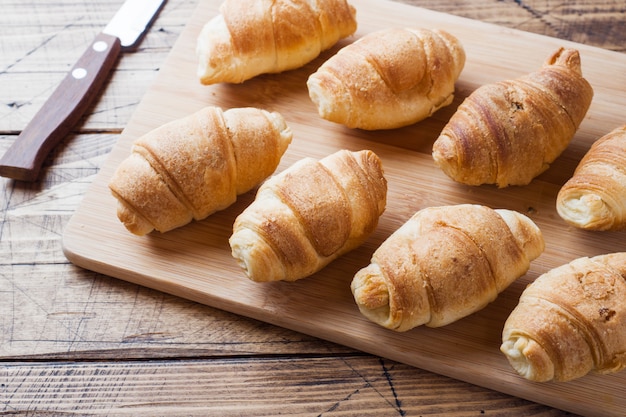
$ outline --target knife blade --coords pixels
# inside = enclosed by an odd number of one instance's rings
[[[45,158],[56,145],[64,138],[80,119],[90,104],[96,97],[116,62],[121,52],[134,50],[164,4],[166,0],[126,0],[103,30],[98,34],[51,95],[0,159],[0,176],[25,181],[36,181]]]

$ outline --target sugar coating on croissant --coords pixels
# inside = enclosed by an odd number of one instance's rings
[[[281,114],[254,108],[235,108],[224,111],[217,107],[206,107],[186,117],[172,121],[138,138],[133,144],[131,155],[121,162],[109,182],[109,187],[113,195],[118,201],[117,216],[130,232],[139,235],[144,235],[154,230],[165,232],[184,225],[194,220],[200,220],[234,203],[238,195],[248,191],[260,183],[274,172],[292,139],[292,133]]]
[[[541,69],[516,79],[481,86],[464,100],[450,119],[433,145],[433,157],[437,165],[453,180],[470,185],[495,184],[499,187],[528,184],[537,176],[549,168],[550,164],[565,150],[585,116],[593,96],[592,87],[582,76],[579,52],[573,49],[558,48],[546,61]]]
[[[528,271],[531,262],[544,251],[544,241],[540,230],[529,218],[517,212],[503,209],[494,210],[481,205],[462,204],[450,206],[432,207],[420,210],[383,242],[374,253],[370,264],[356,273],[350,286],[356,303],[363,316],[382,326],[397,331],[406,331],[418,326],[440,327],[449,324],[483,308],[514,281]]]
[[[211,84],[220,82],[239,83],[264,73],[277,73],[301,67],[315,58],[323,51],[331,47],[341,39],[354,33],[357,27],[356,10],[345,0],[225,0],[220,7],[220,13],[204,25],[197,39],[196,52],[198,59],[198,76],[202,84]]]
[[[412,124],[431,116],[435,111],[452,103],[455,84],[464,66],[465,52],[459,40],[444,30],[415,29],[411,28],[401,29],[391,28],[370,33],[342,49],[310,76],[307,82],[310,97],[315,104],[321,117],[350,127],[370,130],[396,128]]]
[[[524,378],[534,381],[568,381],[582,377],[590,372],[607,373],[618,372],[626,367],[626,281],[626,253],[614,253],[589,258],[583,257],[549,271],[539,277],[523,291],[518,304],[508,317],[503,328],[501,349],[514,369]]]
[[[232,235],[229,241],[233,256],[252,281],[292,281],[304,278],[318,271],[338,257],[361,245],[375,229],[386,205],[387,184],[380,159],[371,151],[352,152],[343,149],[318,161],[311,158],[304,158],[266,181],[259,189],[254,202],[240,214],[235,221]]]
[[[594,143],[579,163],[572,177],[563,185],[557,196],[556,208],[559,215],[570,224],[581,229],[592,230],[621,230],[626,228],[626,125],[615,129],[599,139]]]

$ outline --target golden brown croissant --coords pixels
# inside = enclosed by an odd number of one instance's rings
[[[109,187],[118,201],[117,215],[128,230],[137,235],[145,235],[154,229],[165,232],[196,220],[200,220],[217,211],[225,208],[235,202],[237,196],[251,189],[273,173],[292,138],[292,132],[281,115],[256,108],[240,108],[223,111],[216,107],[207,107],[191,115],[168,123],[137,139],[133,145],[132,154],[120,164],[110,181]]]
[[[279,174],[267,180],[259,189],[255,201],[236,218],[230,242],[233,256],[244,269],[249,278],[254,281],[292,281],[306,277],[318,271],[335,259],[362,244],[375,229],[386,205],[387,185],[381,162],[377,155],[370,151],[351,152],[343,149],[318,161],[311,158],[304,158]]]
[[[432,207],[420,210],[388,238],[373,254],[371,264],[361,270],[355,275],[351,284],[352,293],[361,313],[370,320],[384,327],[398,331],[405,331],[421,325],[432,327],[444,326],[483,308],[515,280],[526,273],[532,260],[539,256],[544,248],[544,240],[538,227],[527,217],[517,212],[503,209],[494,210],[480,205],[462,204],[452,206]]]
[[[349,36],[357,30],[356,10],[344,0],[226,0],[220,7],[220,14],[205,24],[197,40],[196,50],[199,63],[197,72],[202,84],[211,84],[220,82],[239,83],[263,73],[276,73],[300,67],[314,59],[323,51],[331,47],[340,39]]]
[[[626,253],[615,253],[588,258],[580,258],[543,274],[524,290],[517,306],[511,313],[504,326],[501,349],[514,369],[522,376],[532,381],[566,381],[581,377],[592,371],[603,373],[617,372],[626,366]]]
[[[546,170],[568,145],[586,114],[593,96],[592,86],[582,77],[580,58],[578,50],[560,48],[548,58],[541,69],[516,79],[485,85],[476,90],[464,100],[443,130],[433,146],[433,157],[437,165],[452,179],[468,185],[495,184],[499,187],[528,184],[537,176]]]
[[[573,175],[559,191],[556,204],[558,214],[567,222],[579,228],[590,230],[620,230],[626,228],[626,124],[614,130],[596,141],[580,162]]]
[[[315,104],[321,117],[350,127],[371,130],[397,128],[415,123],[431,115],[437,110],[452,103],[455,83],[465,64],[465,52],[457,38],[442,30],[412,29],[387,29],[371,33],[343,48],[320,67],[307,81],[310,97]]]

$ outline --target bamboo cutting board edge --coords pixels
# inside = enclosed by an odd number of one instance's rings
[[[454,184],[435,169],[426,151],[433,138],[427,137],[415,146],[422,151],[399,152],[395,146],[384,144],[380,138],[416,132],[418,127],[378,134],[350,131],[318,119],[298,88],[294,94],[289,87],[301,82],[332,50],[303,70],[274,76],[264,76],[240,86],[200,87],[189,69],[195,66],[191,44],[202,22],[217,11],[217,1],[201,3],[159,74],[67,227],[63,239],[65,255],[76,265],[189,299],[285,327],[496,390],[577,413],[618,415],[626,406],[620,390],[626,380],[623,374],[602,377],[594,375],[566,384],[532,384],[516,376],[497,349],[497,329],[524,286],[537,275],[580,252],[579,239],[592,239],[584,248],[601,254],[621,238],[619,234],[593,235],[567,230],[575,239],[568,247],[548,249],[526,276],[484,310],[444,329],[419,329],[400,335],[375,326],[359,315],[347,289],[351,273],[366,263],[377,245],[417,209],[430,205],[460,202],[497,203],[528,212],[554,242],[563,236],[550,201],[558,190],[558,179],[549,176],[522,189],[498,190],[487,187],[473,189]],[[280,283],[261,285],[248,282],[231,260],[226,239],[234,217],[254,198],[251,192],[243,196],[233,207],[208,219],[166,234],[139,238],[128,234],[116,219],[114,202],[105,185],[119,161],[128,154],[133,137],[212,102],[225,107],[250,104],[276,108],[284,113],[297,137],[280,164],[279,171],[304,155],[322,156],[342,147],[374,149],[382,158],[390,184],[389,204],[377,231],[365,246],[336,262],[312,278],[294,284]],[[395,3],[370,0],[353,0],[358,12],[360,34],[398,22],[432,26],[444,24],[461,39],[468,53],[468,62],[459,82],[459,98],[495,74],[504,79],[536,68],[554,46],[571,43]],[[601,99],[593,104],[563,168],[571,171],[573,162],[595,137],[617,122],[626,101],[623,86],[617,95],[612,89],[621,79],[604,80],[607,59],[612,59],[610,65],[626,67],[624,55],[576,44],[583,52],[583,70]],[[501,49],[493,57],[483,45],[496,37],[513,51],[533,43],[532,61],[511,63],[512,52]],[[438,122],[421,124],[425,131],[437,129],[453,109],[443,110],[434,115]],[[482,70],[487,61],[492,69]],[[410,169],[419,164],[419,172]],[[280,85],[284,78],[288,87]]]

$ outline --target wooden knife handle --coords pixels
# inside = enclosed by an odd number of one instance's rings
[[[109,73],[116,61],[121,49],[120,42],[117,37],[100,33],[94,40],[60,84],[30,122],[16,139],[0,160],[0,176],[26,181],[36,181],[42,164],[49,153],[67,134],[74,127],[86,110],[90,103],[98,94]]]

